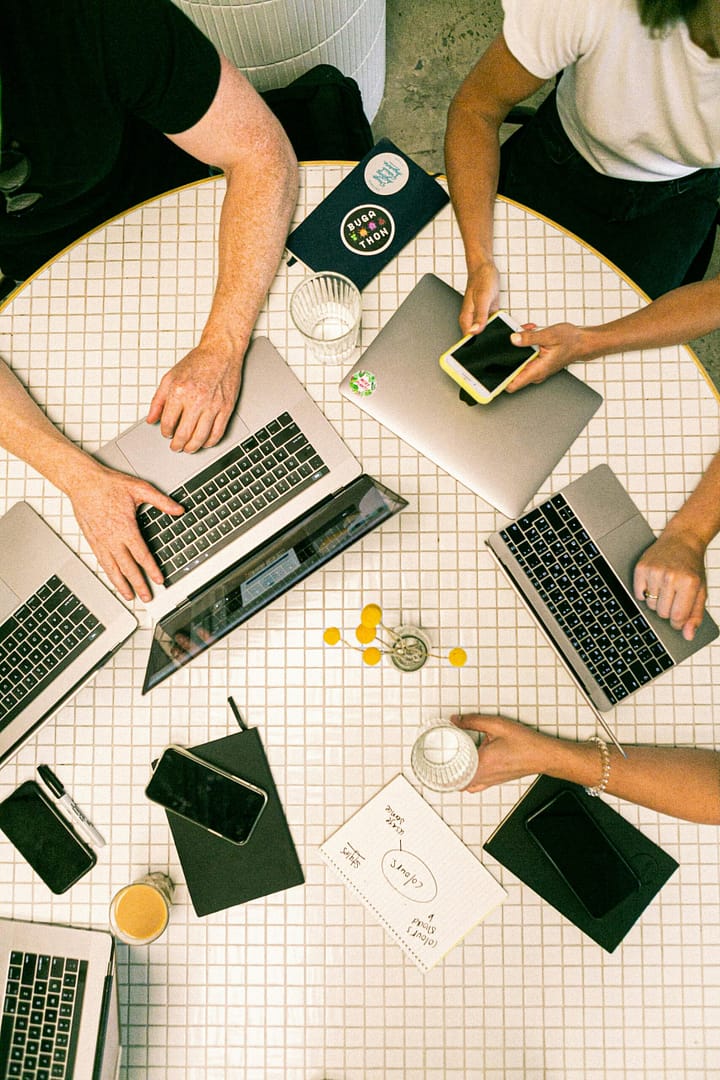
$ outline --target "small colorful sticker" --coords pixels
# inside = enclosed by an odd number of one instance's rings
[[[365,182],[369,189],[378,195],[393,195],[400,191],[407,184],[410,175],[408,164],[400,155],[393,153],[379,154],[371,158],[365,168],[364,175]]]
[[[375,392],[377,384],[375,375],[368,371],[362,370],[353,374],[350,379],[350,387],[352,392],[360,396],[369,396]]]
[[[361,255],[375,255],[384,250],[393,240],[395,229],[393,217],[383,208],[375,205],[362,205],[355,208],[346,215],[341,224],[341,238],[345,246],[354,253]]]

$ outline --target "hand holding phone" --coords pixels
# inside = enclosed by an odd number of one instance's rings
[[[186,749],[175,745],[170,745],[163,751],[145,793],[149,799],[184,818],[237,845],[247,843],[267,802],[267,793],[246,781],[204,761]]]
[[[514,346],[510,340],[510,334],[522,330],[521,326],[506,313],[498,311],[490,317],[484,329],[478,334],[467,335],[440,356],[439,364],[473,399],[482,404],[491,402],[539,352],[538,348]]]

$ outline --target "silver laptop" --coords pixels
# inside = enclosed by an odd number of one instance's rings
[[[633,569],[643,551],[656,539],[651,529],[616,476],[607,465],[600,465],[486,540],[489,547],[587,697],[599,711],[606,711],[718,637],[718,627],[707,612],[692,641],[687,641],[670,624],[633,598]]]
[[[467,405],[460,397],[460,388],[438,365],[440,355],[460,338],[458,318],[462,301],[460,294],[436,276],[425,274],[339,386],[342,394],[507,516],[515,517],[522,511],[602,403],[601,396],[565,370],[544,382],[511,395],[503,393],[488,405]]]
[[[104,663],[135,629],[137,620],[66,545],[28,504],[20,501],[0,519],[0,693],[0,764],[4,761]]]
[[[157,590],[148,608],[157,621],[144,687],[148,690],[352,542],[407,504],[361,471],[361,467],[268,338],[257,337],[246,354],[239,402],[219,446],[192,454],[174,453],[158,427],[141,420],[96,455],[108,465],[144,478],[174,497],[186,510],[176,519],[147,506],[138,514],[141,530],[165,577],[165,587]]]
[[[114,938],[107,932],[1,918],[0,923],[0,991],[3,1008],[0,1030],[0,1075],[4,1080],[16,1077],[27,1080],[109,1080],[118,1074],[120,1057],[119,1016],[115,972]]]

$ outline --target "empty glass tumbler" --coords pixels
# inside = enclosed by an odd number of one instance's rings
[[[361,314],[361,297],[359,291],[352,281],[343,275],[332,272],[320,272],[304,279],[295,289],[290,299],[290,312],[293,323],[303,336],[313,356],[324,363],[340,363],[351,358],[357,346]]]
[[[415,741],[411,754],[411,766],[419,782],[433,791],[448,791],[461,790],[469,784],[476,772],[478,763],[477,744],[474,734],[449,722],[441,721],[424,730]]]

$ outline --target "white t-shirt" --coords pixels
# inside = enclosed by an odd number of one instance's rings
[[[659,38],[640,22],[636,0],[559,0],[552,4],[544,0],[502,0],[505,14],[503,33],[510,52],[534,76],[548,80],[564,69],[557,96],[558,113],[572,145],[599,172],[613,177],[632,180],[659,181],[683,176],[702,168],[720,166],[720,59],[713,59],[691,41],[686,23],[681,19]]]

